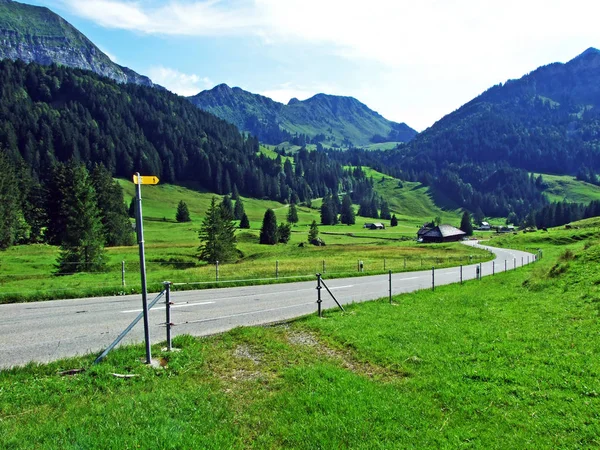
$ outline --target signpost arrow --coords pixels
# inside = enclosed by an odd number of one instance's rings
[[[133,180],[134,184],[138,185],[141,184],[156,185],[159,181],[158,177],[154,176],[140,176],[139,174],[135,174],[134,176],[133,174]]]

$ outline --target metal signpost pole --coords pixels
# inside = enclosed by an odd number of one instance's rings
[[[146,276],[145,255],[143,231],[143,226],[142,222],[143,218],[142,210],[141,189],[142,180],[139,173],[136,173],[137,208],[136,215],[136,225],[138,238],[139,248],[142,297],[144,330],[146,353],[146,364],[151,364],[151,353],[149,333],[148,302],[147,304],[147,287]]]

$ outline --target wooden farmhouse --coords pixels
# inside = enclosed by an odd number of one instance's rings
[[[459,229],[447,224],[443,224],[435,227],[431,227],[423,226],[417,233],[417,241],[425,243],[433,243],[452,242],[459,241],[466,237],[466,233]]]

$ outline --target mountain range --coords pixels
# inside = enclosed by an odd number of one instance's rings
[[[0,0],[0,59],[22,60],[26,62],[34,62],[45,65],[56,64],[93,71],[121,83],[132,83],[150,86],[154,85],[148,77],[141,75],[126,67],[121,66],[115,63],[85,36],[61,17],[47,8],[18,3],[11,0]]]
[[[294,135],[304,135],[315,142],[321,142],[327,146],[336,147],[359,146],[382,142],[408,142],[418,133],[404,123],[396,123],[388,120],[359,101],[352,97],[318,94],[306,100],[291,99],[288,104],[277,102],[267,97],[249,92],[237,87],[232,88],[225,84],[221,84],[210,90],[207,90],[188,98],[192,103],[204,110],[212,113],[236,125],[239,129],[258,136],[262,143],[276,144],[290,139]]]

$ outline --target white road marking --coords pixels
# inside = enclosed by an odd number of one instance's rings
[[[260,313],[269,312],[286,309],[304,306],[309,305],[313,305],[317,302],[308,302],[310,303],[305,303],[287,306],[267,309],[251,311],[242,313],[228,315],[211,318],[189,321],[181,323],[177,323],[174,325],[179,325],[199,323],[207,322],[230,318],[256,314]]]
[[[173,308],[179,308],[183,307],[200,306],[209,304],[213,304],[216,302],[197,302],[199,303],[195,303],[175,304],[170,307]],[[138,313],[144,311],[141,309],[135,309],[137,310],[133,310],[121,311],[121,313]],[[159,306],[161,307],[154,307],[151,311],[159,310],[163,310],[167,307],[163,306]]]

